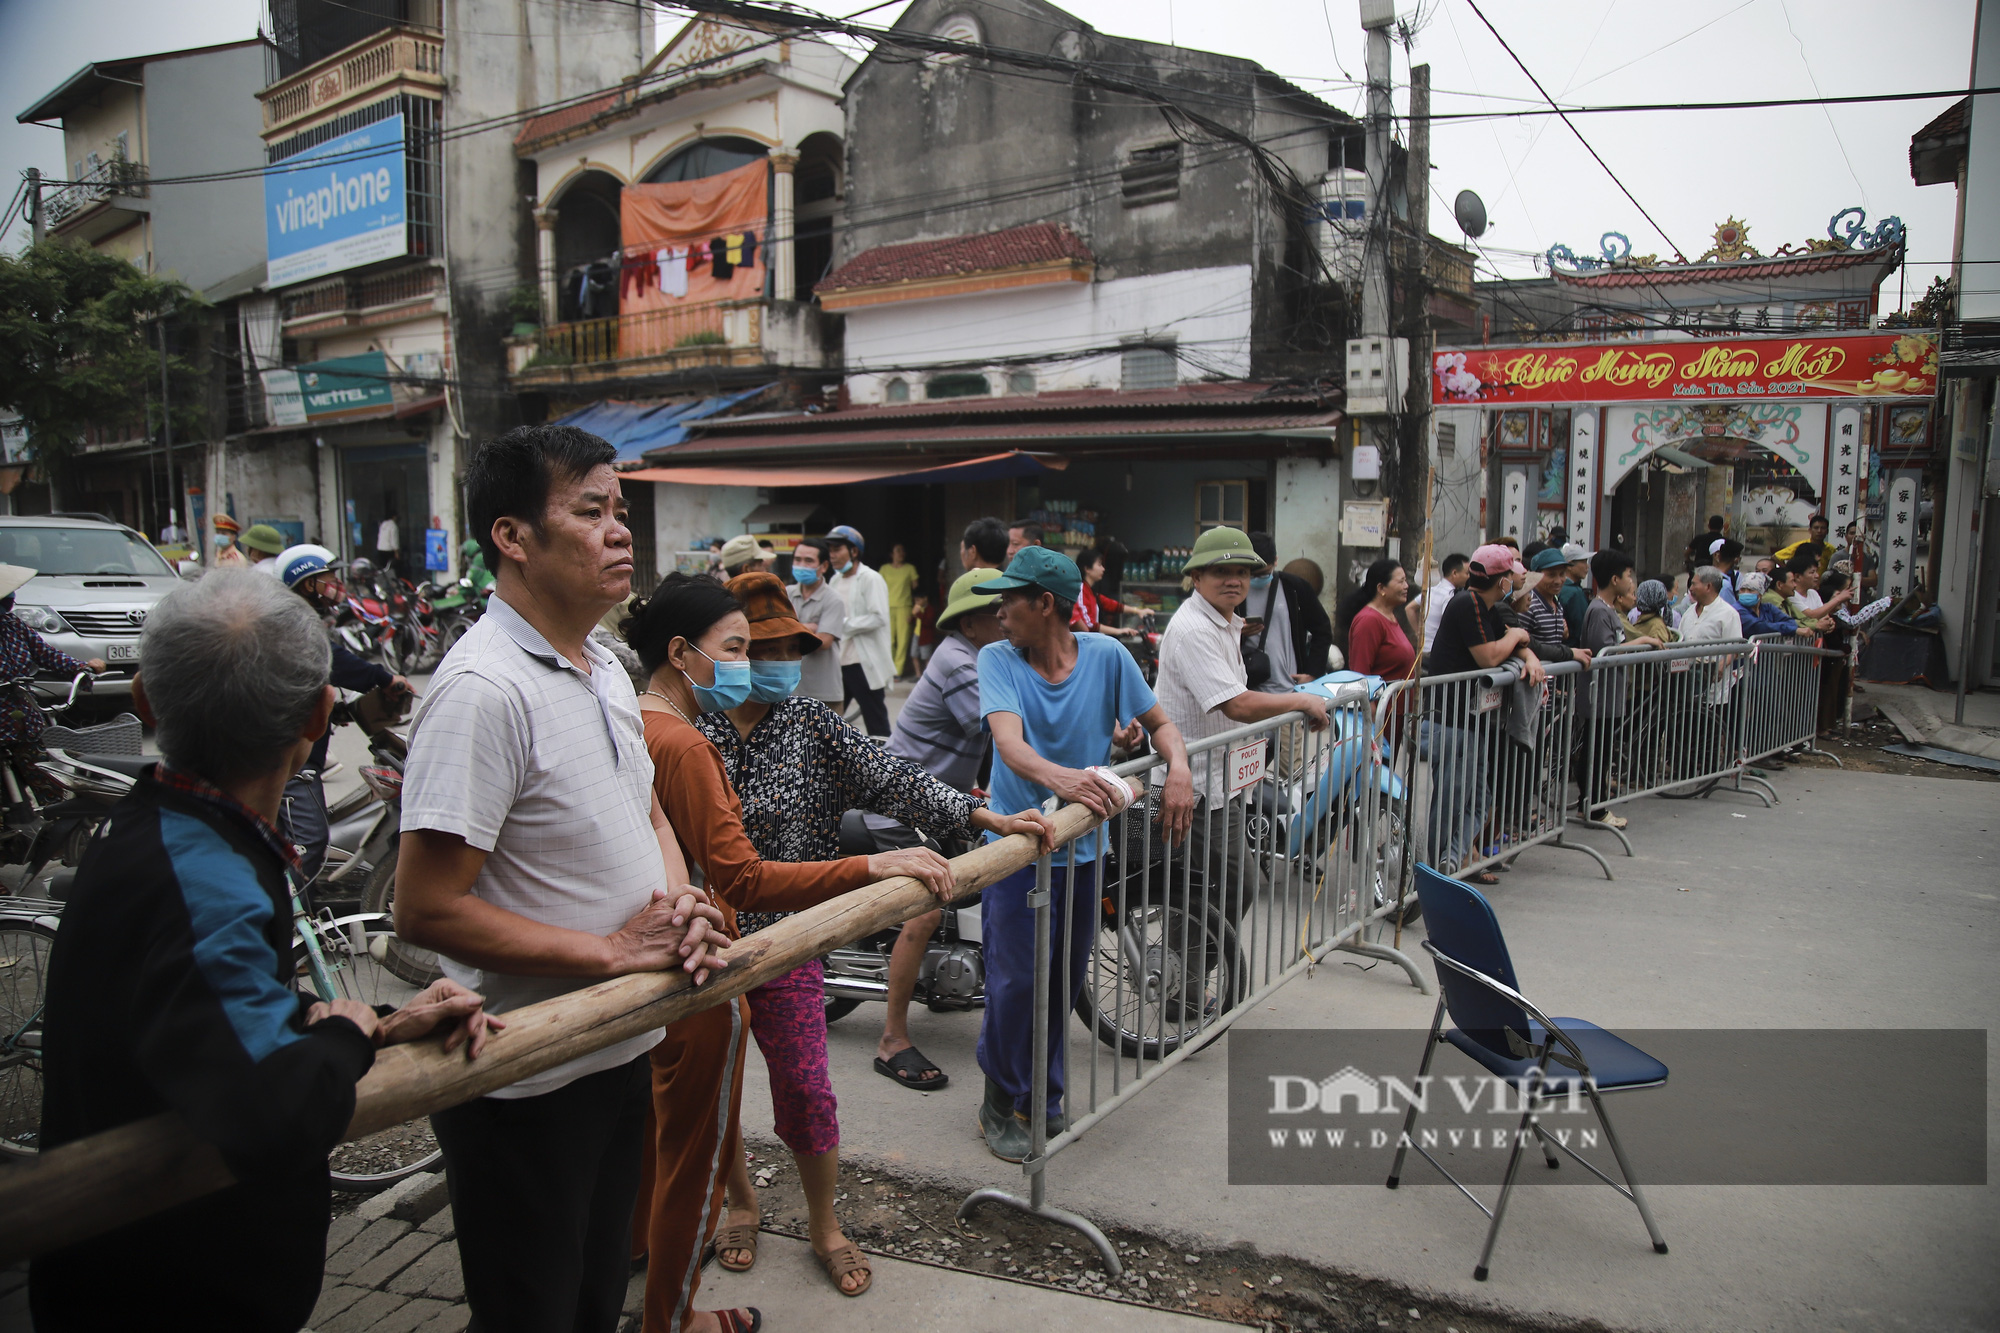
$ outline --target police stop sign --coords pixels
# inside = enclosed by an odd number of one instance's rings
[[[1260,782],[1264,776],[1267,741],[1259,738],[1229,751],[1227,755],[1228,776],[1228,791],[1232,795]]]

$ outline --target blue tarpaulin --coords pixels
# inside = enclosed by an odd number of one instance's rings
[[[656,401],[604,400],[558,419],[553,424],[574,426],[603,438],[617,449],[617,462],[639,461],[646,451],[682,443],[689,437],[688,424],[721,413],[762,393],[768,386],[759,386],[738,393],[692,401]]]

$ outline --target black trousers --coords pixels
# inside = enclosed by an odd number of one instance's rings
[[[858,700],[867,734],[873,736],[887,736],[891,734],[884,689],[868,687],[863,667],[858,664],[842,665],[842,678],[846,702]]]
[[[629,1280],[630,1229],[640,1178],[644,1125],[650,1093],[649,1063],[642,1057],[536,1097],[513,1099],[481,1098],[433,1115],[432,1127],[444,1156],[473,1333],[616,1333]]]

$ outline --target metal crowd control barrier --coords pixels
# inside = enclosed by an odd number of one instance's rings
[[[1370,707],[1364,686],[1332,691],[1326,729],[1316,733],[1295,713],[1207,737],[1189,746],[1197,803],[1191,836],[1175,846],[1162,841],[1156,780],[1132,806],[1079,840],[1096,843],[1095,872],[1065,870],[1065,848],[1039,860],[1031,896],[1035,935],[1033,1050],[1051,1053],[1034,1063],[1027,1199],[997,1188],[974,1191],[959,1207],[961,1220],[991,1202],[1074,1228],[1090,1240],[1115,1278],[1122,1270],[1115,1248],[1092,1222],[1047,1203],[1048,1161],[1285,984],[1338,949],[1397,963],[1424,994],[1430,989],[1413,959],[1367,934],[1390,929],[1400,901],[1415,910],[1405,882],[1407,804],[1383,732],[1384,706]],[[1121,777],[1163,777],[1151,756],[1119,767]]]
[[[1770,640],[1708,642],[1642,650],[1612,649],[1593,661],[1577,700],[1581,827],[1612,833],[1631,856],[1629,839],[1603,816],[1617,805],[1650,794],[1677,800],[1708,795],[1723,786],[1754,795],[1768,807],[1776,801],[1776,790],[1748,769],[1757,760],[1801,745],[1811,748],[1816,735],[1821,662],[1838,654],[1773,636]]]
[[[1573,662],[1550,665],[1542,687],[1527,685],[1512,668],[1433,676],[1397,684],[1398,693],[1416,692],[1416,705],[1403,704],[1401,745],[1415,750],[1402,759],[1417,775],[1415,856],[1444,873],[1463,877],[1541,843],[1589,855],[1611,879],[1610,865],[1595,849],[1566,841],[1576,699],[1583,685],[1583,667]]]

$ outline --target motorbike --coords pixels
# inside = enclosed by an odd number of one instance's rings
[[[385,599],[378,597],[376,589],[350,588],[345,603],[336,612],[334,628],[347,648],[358,656],[379,661],[393,673],[402,674],[397,643],[397,624]]]
[[[1365,859],[1370,866],[1348,882],[1370,882],[1372,901],[1365,909],[1356,901],[1344,905],[1349,912],[1364,912],[1385,906],[1397,897],[1403,878],[1408,804],[1404,782],[1394,769],[1386,736],[1375,736],[1366,710],[1352,706],[1358,701],[1377,699],[1391,683],[1352,671],[1335,671],[1297,688],[1328,700],[1329,731],[1307,764],[1289,778],[1279,775],[1262,783],[1254,796],[1248,831],[1254,849],[1306,867],[1312,883],[1321,883],[1333,871],[1332,858],[1345,857],[1358,868]],[[1400,918],[1405,925],[1417,920],[1421,909],[1413,895],[1405,899]]]
[[[1207,900],[1203,867],[1169,863],[1168,846],[1157,830],[1158,804],[1141,800],[1109,826],[1099,860],[1098,900],[1075,928],[1094,931],[1074,1011],[1105,1045],[1124,1055],[1157,1059],[1200,1037],[1214,1017],[1248,993],[1248,967],[1234,923]],[[976,1009],[986,1002],[979,894],[949,904],[921,964],[912,999],[937,1012]],[[901,931],[893,927],[824,954],[827,1021],[836,1021],[868,1000],[886,1000],[891,953]],[[841,824],[841,855],[862,855],[921,843],[943,851],[921,835],[884,819],[871,824],[851,810]]]
[[[153,761],[142,757],[142,723],[128,712],[98,725],[75,728],[49,722],[35,741],[15,746],[4,767],[5,819],[0,825],[0,864],[25,866],[20,884],[29,887],[52,861],[73,868],[92,834],[130,784],[131,775]],[[9,681],[0,693],[0,708],[37,714],[45,720],[69,713],[97,679],[86,670],[71,679],[66,698],[60,704],[41,695],[54,683],[23,676]]]

